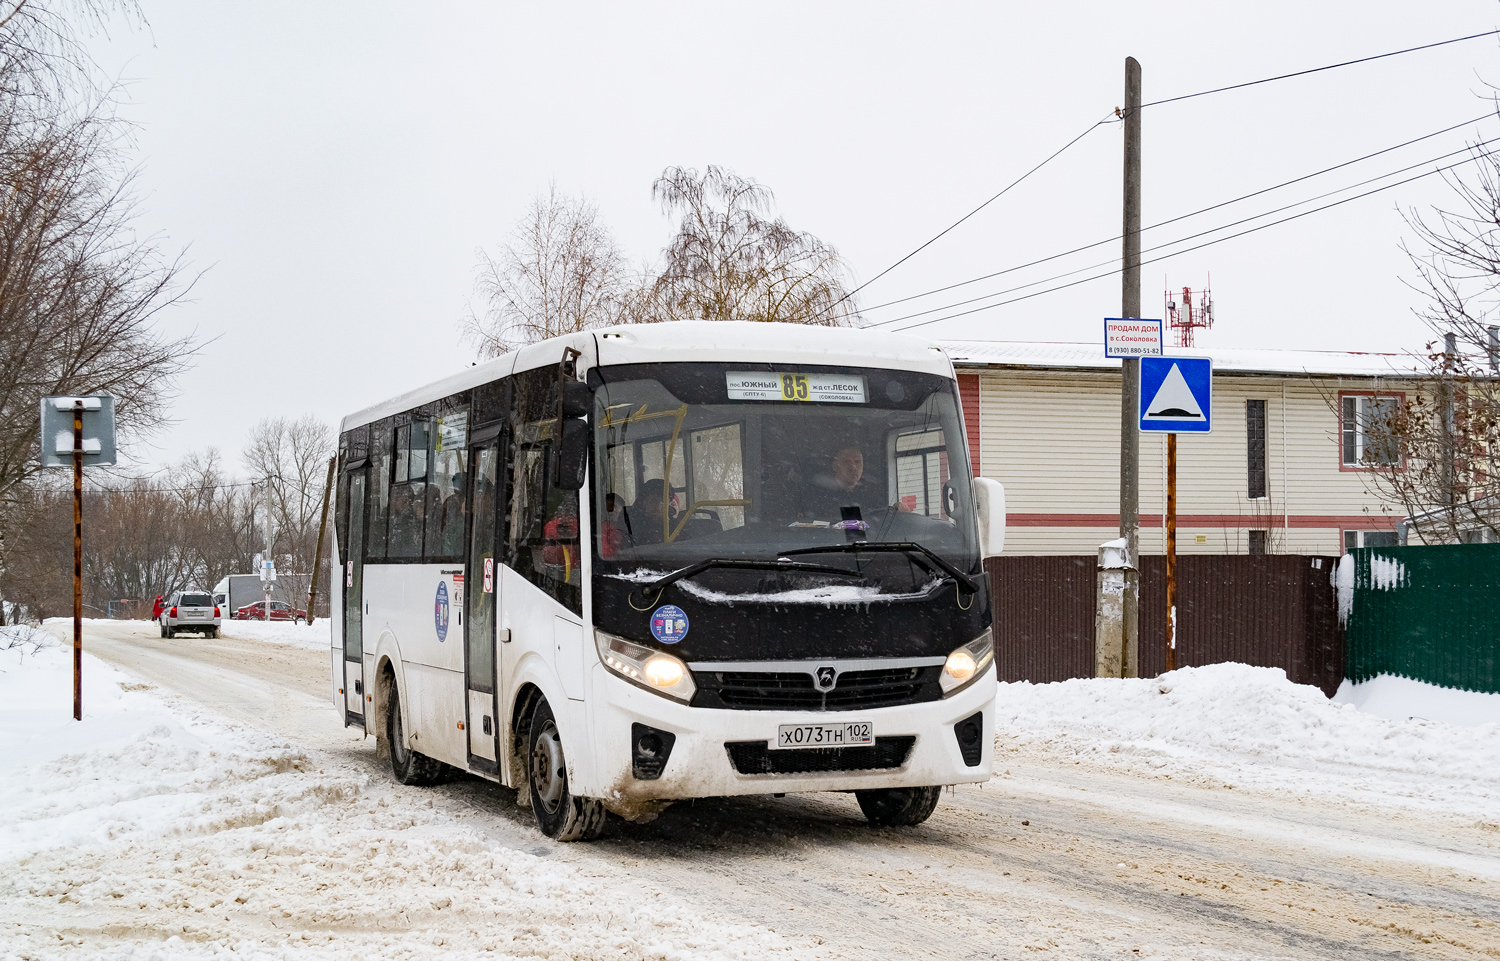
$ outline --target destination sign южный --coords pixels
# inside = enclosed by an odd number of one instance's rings
[[[1118,318],[1105,318],[1105,356],[1113,358],[1159,356],[1163,355],[1162,338],[1162,321],[1158,319]]]
[[[726,389],[729,400],[794,401],[846,403],[865,403],[865,376],[859,375],[820,373],[755,372],[726,372]]]

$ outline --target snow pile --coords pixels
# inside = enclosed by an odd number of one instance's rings
[[[85,655],[85,720],[71,720],[71,650],[54,646],[0,650],[0,858],[0,958],[52,959],[245,957],[258,959],[441,958],[761,959],[814,956],[818,951],[761,927],[724,923],[681,905],[636,878],[544,860],[497,839],[497,810],[514,811],[515,802],[495,788],[494,811],[450,803],[444,792],[396,786],[359,756],[301,751],[273,737],[226,726]],[[514,831],[529,847],[545,841],[527,827]]]
[[[1500,725],[1469,729],[1420,720],[1392,721],[1356,710],[1352,704],[1330,702],[1317,688],[1289,683],[1282,670],[1226,663],[1178,670],[1154,679],[1080,679],[1041,686],[1023,682],[1002,685],[997,700],[997,766],[1003,770],[1015,754],[1041,754],[1209,784],[1338,795],[1373,803],[1391,803],[1491,817],[1500,805]]]
[[[329,651],[331,644],[331,624],[329,620],[320,618],[310,625],[284,621],[254,621],[224,620],[220,629],[221,636],[266,642],[321,651]]]
[[[9,625],[0,628],[0,652],[6,652],[12,657],[21,657],[37,653],[41,648],[58,646],[60,642],[56,637],[45,631],[26,625]],[[0,663],[0,670],[4,670],[3,663],[11,663],[8,657],[5,662]]]
[[[1344,679],[1334,697],[1334,701],[1351,704],[1362,711],[1392,720],[1436,721],[1464,727],[1480,727],[1486,725],[1500,725],[1500,693],[1485,693],[1447,688],[1403,677],[1383,674],[1357,684]]]

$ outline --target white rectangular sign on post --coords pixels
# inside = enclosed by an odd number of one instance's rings
[[[1105,356],[1111,358],[1128,358],[1163,355],[1162,319],[1118,318],[1105,318]]]

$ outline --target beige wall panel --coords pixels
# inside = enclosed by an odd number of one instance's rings
[[[1339,390],[1401,390],[1403,385],[1373,384],[1369,378],[1327,379],[1264,377],[1219,373],[1215,378],[1214,431],[1206,435],[1178,435],[1178,515],[1258,517],[1263,520],[1180,527],[1180,553],[1235,553],[1247,550],[1249,526],[1267,529],[1273,552],[1340,553],[1340,527],[1296,527],[1298,516],[1371,518],[1357,523],[1364,529],[1388,528],[1387,511],[1363,472],[1341,470],[1336,404]],[[1119,375],[1085,371],[982,371],[981,380],[982,473],[1006,484],[1008,508],[1013,514],[1114,515],[1118,509]],[[1115,535],[1113,527],[1010,527],[1006,553],[1087,554]],[[1141,512],[1151,522],[1165,510],[1165,435],[1142,435],[1140,447]],[[1248,497],[1246,400],[1264,399],[1267,407],[1267,498]],[[1153,523],[1141,530],[1142,551],[1159,554],[1165,550],[1165,530]]]

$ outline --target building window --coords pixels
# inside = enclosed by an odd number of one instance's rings
[[[1342,464],[1347,467],[1393,466],[1399,462],[1398,448],[1390,425],[1402,402],[1401,395],[1376,395],[1346,394],[1341,397],[1341,436]]]
[[[1262,529],[1253,529],[1248,531],[1248,554],[1253,555],[1264,555],[1268,553],[1269,531]]]
[[[1248,497],[1254,499],[1267,497],[1266,454],[1266,418],[1267,402],[1262,399],[1246,400],[1247,456],[1247,479]]]
[[[1391,530],[1375,531],[1344,530],[1344,548],[1346,552],[1360,547],[1393,547],[1398,546],[1398,537],[1396,532]]]

